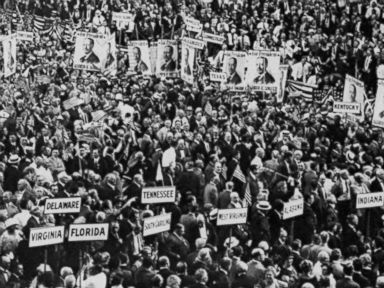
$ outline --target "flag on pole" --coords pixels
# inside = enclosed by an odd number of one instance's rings
[[[154,180],[158,181],[162,181],[164,180],[162,172],[162,168],[159,160],[158,162],[156,174],[156,179]]]
[[[246,179],[239,165],[238,164],[233,174],[232,178],[236,178],[237,179],[243,183],[246,183]]]
[[[304,99],[306,101],[311,101],[313,100],[313,96],[314,90],[318,87],[316,86],[310,85],[302,82],[290,80],[287,80],[288,84],[287,86],[288,90],[291,95],[298,95]]]
[[[244,206],[248,206],[247,207],[252,205],[252,201],[250,189],[250,184],[248,183],[247,182],[244,196]]]

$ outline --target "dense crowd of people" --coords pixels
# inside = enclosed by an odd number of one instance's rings
[[[285,91],[283,102],[277,101],[277,94],[250,91],[239,93],[223,90],[209,78],[209,71],[221,71],[224,50],[264,50],[281,51],[281,62],[289,65],[289,79],[317,86],[324,91],[331,88],[342,89],[345,75],[349,74],[364,82],[367,99],[375,99],[377,80],[383,78],[384,1],[378,0],[211,0],[166,1],[162,0],[0,0],[1,7],[23,20],[19,23],[1,15],[0,34],[7,35],[18,30],[33,31],[33,16],[50,17],[72,23],[72,34],[77,30],[114,34],[119,47],[123,48],[132,40],[181,39],[185,36],[200,37],[198,33],[186,31],[184,19],[189,16],[201,21],[203,31],[226,37],[223,45],[208,45],[197,55],[193,86],[178,78],[161,78],[128,71],[129,58],[123,49],[118,53],[117,75],[73,69],[74,38],[36,32],[34,42],[18,41],[16,74],[0,78],[0,287],[67,288],[125,288],[129,287],[178,288],[244,288],[257,287],[266,288],[289,287],[305,288],[384,287],[384,207],[356,209],[356,198],[359,193],[384,192],[383,129],[372,126],[372,111],[351,119],[332,113],[332,101],[306,101]],[[32,228],[74,224],[109,223],[108,241],[68,243],[34,248],[29,248],[29,235]],[[153,186],[176,186],[177,196],[173,204],[141,204],[141,189]],[[81,197],[81,211],[75,214],[44,214],[44,205],[48,198]],[[144,218],[172,212],[170,231],[144,237],[142,231]],[[218,209],[248,207],[247,224],[216,226]],[[303,215],[283,220],[283,205],[295,199],[304,199]],[[126,12],[134,15],[132,25],[118,28],[111,12]],[[71,98],[83,99],[81,105],[66,109],[63,104]],[[93,121],[95,111],[104,111],[108,114],[102,121]],[[0,48],[1,69],[3,56]]]

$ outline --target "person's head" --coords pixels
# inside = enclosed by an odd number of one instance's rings
[[[236,72],[237,64],[237,59],[233,57],[231,57],[228,62],[229,73],[232,74]]]
[[[251,254],[253,259],[257,260],[258,261],[263,262],[265,259],[265,253],[263,249],[259,248],[254,248],[256,249],[253,249]]]
[[[351,102],[356,102],[356,86],[354,84],[350,84],[349,89],[349,93],[351,100]]]
[[[138,47],[134,47],[133,50],[134,58],[136,62],[140,62],[141,58],[141,49]]]
[[[208,274],[206,270],[202,268],[199,268],[195,273],[195,277],[197,282],[199,283],[203,283],[204,284],[208,282]]]
[[[274,267],[270,266],[265,270],[265,276],[264,274],[265,279],[268,284],[272,284],[274,281],[276,275],[276,271]]]
[[[169,287],[170,288],[179,288],[181,284],[181,278],[176,275],[170,275],[169,277],[168,275],[167,282],[167,288]]]
[[[256,72],[257,70],[258,74],[262,74],[265,73],[266,69],[268,65],[268,61],[267,58],[263,57],[258,57],[256,60]]]
[[[174,50],[172,46],[168,45],[169,46],[165,46],[164,50],[163,55],[165,61],[169,61],[173,59],[172,58]]]
[[[94,45],[94,40],[90,38],[86,38],[88,39],[85,39],[84,44],[84,50],[86,54],[88,54],[92,52]]]
[[[76,284],[76,277],[73,275],[67,275],[64,279],[64,288],[74,288]]]
[[[186,262],[179,261],[176,265],[176,267],[175,272],[179,275],[187,275],[187,269],[188,267]]]
[[[185,231],[185,228],[183,224],[179,223],[177,224],[176,225],[175,230],[174,230],[176,234],[180,236],[184,235]]]
[[[236,203],[238,203],[240,201],[239,194],[236,192],[231,192],[230,196],[231,202]]]
[[[170,266],[170,262],[168,257],[166,256],[161,256],[158,261],[159,268],[169,268]]]

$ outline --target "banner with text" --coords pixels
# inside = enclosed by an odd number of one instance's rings
[[[217,222],[217,226],[231,225],[244,224],[246,223],[247,219],[247,215],[248,209],[246,208],[236,208],[232,209],[219,209],[218,211]]]
[[[301,199],[293,200],[286,203],[284,203],[283,216],[283,220],[284,220],[302,215],[304,210],[304,202],[302,198]]]
[[[71,197],[67,198],[52,198],[46,199],[44,209],[44,214],[58,214],[75,213],[79,213],[81,208],[81,197]]]
[[[175,186],[167,186],[165,187],[145,187],[142,189],[142,193],[141,200],[142,204],[150,204],[167,203],[171,203],[175,202],[176,198],[176,190]]]
[[[51,245],[63,243],[64,241],[64,226],[56,226],[54,227],[44,227],[32,228],[30,229],[29,242],[29,246],[30,248],[34,247],[38,247]]]
[[[109,224],[107,223],[98,223],[96,224],[71,224],[69,228],[68,240],[69,242],[88,241],[104,241],[108,239],[109,231]]]
[[[165,232],[170,230],[171,222],[171,213],[167,213],[167,214],[160,215],[146,218],[144,218],[143,229],[143,237],[147,236],[160,233]]]
[[[373,193],[363,193],[357,194],[356,201],[356,209],[371,208],[376,207],[380,207],[384,205],[384,192],[377,192]]]

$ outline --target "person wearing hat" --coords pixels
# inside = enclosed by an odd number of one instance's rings
[[[20,161],[20,157],[18,155],[12,154],[9,158],[7,167],[4,172],[4,183],[3,187],[5,191],[17,192],[17,184],[20,178],[22,178],[22,175],[18,168],[18,165]]]
[[[15,252],[18,247],[19,243],[23,240],[23,236],[21,231],[18,228],[18,224],[17,220],[13,218],[8,218],[5,222],[6,229],[0,237],[0,253],[2,254],[11,252],[15,253]]]
[[[261,241],[265,241],[269,242],[271,240],[270,229],[269,216],[269,212],[272,208],[268,201],[258,201],[252,206],[251,211],[251,220],[250,227],[252,238],[252,242],[255,244]]]

